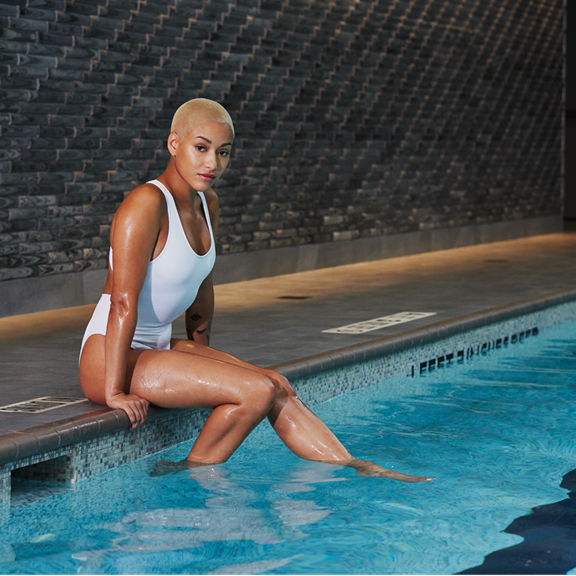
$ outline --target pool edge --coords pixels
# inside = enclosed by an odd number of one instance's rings
[[[124,411],[95,406],[94,411],[81,416],[60,420],[48,425],[42,425],[0,436],[0,504],[10,502],[10,480],[12,471],[58,459],[58,466],[62,466],[62,454],[68,459],[64,465],[70,466],[70,461],[76,461],[76,468],[90,465],[90,458],[83,448],[109,435],[122,436],[116,441],[111,441],[101,453],[104,460],[94,467],[93,474],[120,465],[125,462],[105,462],[106,454],[113,452],[117,446],[137,432],[141,436],[150,430],[149,434],[155,442],[158,438],[157,428],[162,431],[160,441],[155,445],[147,440],[132,459],[148,455],[167,447],[166,442],[171,437],[173,444],[189,439],[200,429],[206,412],[195,409],[179,410],[151,408],[148,425],[135,432],[130,430],[129,420]],[[533,298],[431,324],[427,326],[408,330],[402,334],[377,338],[370,341],[335,349],[329,352],[271,366],[291,379],[302,378],[382,356],[386,356],[445,339],[455,335],[492,325],[576,300],[576,288],[550,293],[542,297]],[[85,470],[79,474],[77,469],[63,473],[60,469],[57,475],[72,483],[90,475]],[[170,431],[177,428],[179,432],[179,437],[170,436]]]
[[[414,328],[399,335],[385,336],[366,342],[335,349],[327,353],[319,354],[288,362],[276,364],[270,367],[291,378],[295,378],[338,367],[423,344],[449,337],[457,333],[465,332],[566,303],[576,299],[576,289],[552,292],[542,297],[521,300],[510,305],[505,305],[430,324],[424,327]]]

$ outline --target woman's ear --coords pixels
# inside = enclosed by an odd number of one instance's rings
[[[176,131],[172,131],[169,135],[167,142],[167,147],[169,152],[171,156],[174,156],[177,150],[177,149],[179,142],[179,137]]]

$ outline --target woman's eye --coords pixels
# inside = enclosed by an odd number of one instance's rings
[[[204,146],[199,145],[195,147],[198,149],[197,150],[201,152],[202,152],[206,151],[206,147]]]
[[[229,155],[229,151],[227,150],[222,150],[220,153],[221,156],[224,157],[228,157]]]

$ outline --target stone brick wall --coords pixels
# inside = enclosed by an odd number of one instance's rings
[[[181,102],[197,96],[216,98],[228,108],[236,122],[237,140],[231,171],[219,187],[222,207],[219,253],[229,254],[549,216],[561,214],[562,0],[257,0],[0,0],[0,281],[105,268],[110,218],[125,193],[138,183],[157,175],[167,160],[165,141],[172,113]]]

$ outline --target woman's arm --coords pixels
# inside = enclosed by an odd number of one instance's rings
[[[186,330],[188,338],[196,343],[208,346],[210,338],[210,331],[214,310],[214,296],[213,275],[211,272],[201,285],[195,300],[186,312],[185,317]],[[217,195],[213,189],[208,189],[205,193],[214,239],[216,239],[219,219],[219,204]]]
[[[106,359],[106,376],[105,395],[107,406],[114,408],[120,408],[126,411],[134,425],[142,422],[146,415],[141,412],[147,409],[147,403],[141,399],[129,395],[126,379],[127,365],[127,358],[136,325],[138,299],[146,274],[149,262],[153,257],[160,230],[163,210],[163,196],[155,187],[145,185],[137,188],[129,194],[120,206],[114,218],[111,231],[112,263],[110,292],[111,296],[111,305],[107,328],[105,347]]]
[[[214,291],[212,273],[204,281],[200,287],[195,300],[186,312],[185,317],[186,330],[188,339],[205,346],[209,346],[211,324],[214,310]]]

